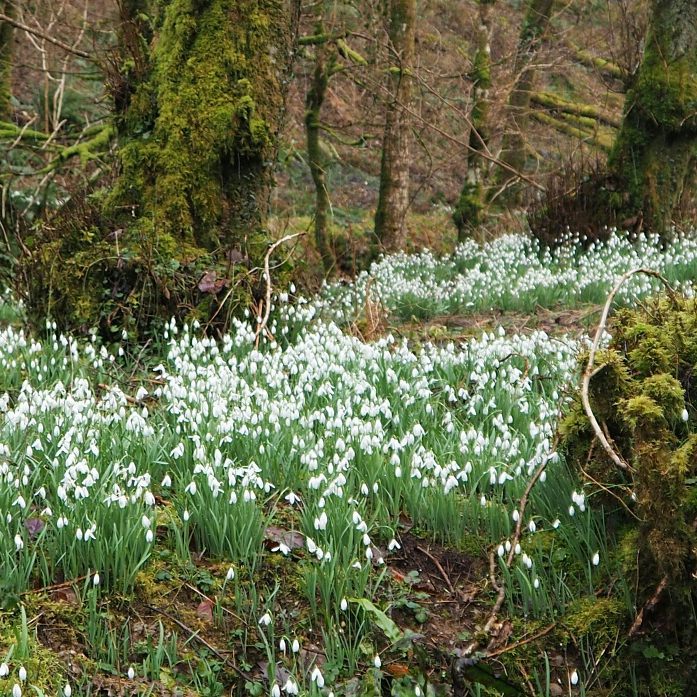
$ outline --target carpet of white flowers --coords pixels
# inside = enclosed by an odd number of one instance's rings
[[[648,235],[632,242],[623,236],[614,236],[604,243],[598,242],[584,250],[576,239],[571,238],[555,250],[541,250],[536,241],[520,235],[506,235],[482,246],[470,241],[460,244],[453,255],[440,258],[427,251],[414,255],[400,254],[386,257],[358,276],[355,283],[333,285],[327,288],[320,306],[327,306],[330,315],[339,321],[350,321],[365,303],[366,294],[383,304],[390,312],[403,319],[423,319],[441,315],[486,311],[493,309],[531,311],[539,306],[548,308],[558,306],[567,308],[592,303],[603,303],[617,278],[629,270],[644,267],[660,272],[677,288],[691,291],[697,265],[697,239],[693,234],[678,237],[664,248],[657,238]],[[638,275],[623,285],[616,302],[625,303],[661,289],[658,280]]]
[[[229,570],[218,580],[248,602],[244,609],[268,650],[270,694],[339,694],[345,676],[380,668],[379,646],[365,669],[366,600],[375,599],[391,556],[400,548],[400,522],[405,516],[422,535],[456,547],[471,535],[483,538],[503,558],[511,547],[519,500],[536,468],[547,458],[551,460],[532,493],[513,567],[505,569],[508,609],[543,619],[570,601],[572,583],[551,564],[554,545],[543,555],[533,541],[541,531],[559,537],[590,591],[603,556],[603,536],[579,485],[551,452],[558,416],[577,377],[577,342],[537,333],[507,336],[502,330],[455,344],[425,346],[416,351],[390,335],[368,344],[343,332],[331,319],[316,319],[329,309],[339,323],[358,307],[367,286],[391,311],[409,314],[419,304],[441,312],[548,301],[572,303],[596,300],[627,267],[650,266],[683,283],[697,253],[697,243],[685,237],[663,251],[646,239],[633,249],[617,241],[582,254],[565,249],[541,259],[526,239],[507,236],[481,249],[467,243],[449,260],[437,260],[428,253],[384,259],[350,286],[329,288],[320,301],[282,305],[272,328],[276,340],[255,348],[255,321],[239,322],[221,342],[202,338],[196,329],[165,328],[162,364],[128,381],[129,346],[104,348],[96,340],[80,342],[56,333],[40,341],[11,326],[0,331],[0,560],[2,592],[20,597],[28,589],[79,578],[87,609],[91,592],[128,594],[157,549],[170,549],[181,558],[203,554],[224,561]],[[245,586],[270,556],[282,564],[304,563],[305,599],[325,637],[326,669],[304,670],[290,660],[286,645],[300,639],[289,626],[278,626],[274,593],[256,596]],[[0,688],[10,694],[32,694],[31,656],[18,645],[0,647]],[[148,667],[130,664],[124,655],[113,668],[124,675],[148,677]],[[637,280],[624,299],[652,290],[647,281]],[[268,529],[282,530],[273,546],[268,545]],[[79,693],[67,681],[64,694]]]

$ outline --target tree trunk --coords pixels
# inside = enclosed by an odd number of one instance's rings
[[[535,60],[544,34],[548,26],[553,6],[555,0],[531,0],[522,27],[514,68],[515,82],[508,101],[508,109],[510,120],[503,141],[500,159],[518,172],[524,172],[527,158],[525,134],[527,127],[530,105],[530,100],[536,73]],[[513,204],[520,204],[522,189],[518,183],[516,176],[507,170],[501,170],[499,181],[500,185],[506,188],[504,199]]]
[[[634,85],[627,96],[624,119],[609,161],[610,170],[615,176],[622,194],[616,193],[612,202],[625,218],[643,220],[643,228],[667,238],[671,237],[672,224],[682,210],[695,210],[695,176],[697,164],[697,4],[692,0],[654,0],[644,56]]]
[[[324,101],[329,79],[334,68],[335,62],[335,47],[320,43],[316,49],[313,79],[306,97],[305,121],[309,167],[315,187],[315,212],[314,219],[315,241],[323,263],[325,274],[330,272],[335,262],[328,239],[328,222],[331,206],[325,178],[326,159],[321,144],[320,112]],[[320,24],[317,31],[318,36],[323,33],[323,28]]]
[[[119,142],[120,172],[113,188],[96,211],[90,212],[83,231],[69,218],[37,234],[31,268],[34,309],[39,313],[47,311],[73,329],[99,327],[106,333],[126,328],[140,334],[169,316],[225,319],[231,307],[263,292],[260,279],[249,270],[261,268],[269,240],[265,227],[279,130],[283,113],[295,34],[288,0],[162,0],[150,9],[154,27],[152,41],[140,41],[146,48],[141,67],[131,65],[115,111]],[[142,25],[133,12],[142,6],[143,0],[124,3],[123,15],[129,26],[128,36]],[[133,41],[124,53],[127,59],[140,47]]]
[[[12,114],[11,103],[12,87],[11,83],[12,65],[13,43],[14,34],[13,27],[7,22],[0,21],[0,121],[10,121]],[[11,18],[14,12],[14,7],[12,3],[7,0],[0,0],[0,12]]]
[[[403,248],[406,241],[405,215],[409,204],[410,122],[406,109],[411,103],[412,79],[410,72],[414,66],[415,41],[416,0],[388,0],[389,13],[388,30],[392,59],[394,63],[390,68],[389,85],[390,95],[388,99],[383,140],[379,193],[375,221],[375,235],[384,250],[393,251]]]
[[[491,78],[490,42],[491,38],[490,10],[496,0],[479,0],[479,25],[477,37],[477,47],[473,61],[473,68],[470,77],[473,84],[473,103],[470,115],[471,126],[469,140],[470,150],[468,154],[466,179],[460,194],[453,216],[458,232],[458,241],[463,241],[474,234],[482,222],[482,212],[485,206],[485,200],[483,188],[483,177],[485,169],[485,163],[479,153],[486,151],[489,139],[489,117]]]

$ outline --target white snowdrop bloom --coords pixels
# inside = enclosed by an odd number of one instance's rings
[[[539,589],[540,583],[538,578],[535,578],[533,582],[533,585],[535,589]]]
[[[165,474],[162,480],[161,485],[163,488],[168,488],[172,486],[172,482],[171,478],[169,474]]]
[[[271,551],[274,552],[279,552],[286,556],[291,552],[291,548],[285,544],[281,542],[277,546],[273,547]]]
[[[485,495],[482,495],[480,500],[480,504],[482,507],[486,507],[487,503],[487,499],[486,499]]]
[[[145,537],[147,543],[150,544],[153,542],[154,538],[154,534],[152,530],[148,529],[146,532]]]
[[[529,530],[531,533],[535,533],[536,531],[537,530],[535,521],[532,518],[529,522],[528,526]]]
[[[514,552],[516,555],[520,555],[522,550],[520,543],[516,543],[515,547]]]
[[[261,626],[267,626],[271,624],[272,620],[271,615],[267,612],[258,620],[258,624]]]
[[[145,515],[143,515],[141,519],[141,524],[143,525],[141,526],[148,530],[151,526],[151,521],[149,517]]]
[[[12,697],[22,697],[22,690],[19,684],[15,683],[13,686],[12,693]]]
[[[401,545],[399,543],[396,539],[392,538],[388,544],[388,551],[392,551],[401,549]]]
[[[295,493],[291,491],[284,497],[287,502],[292,506],[301,501],[300,497]]]
[[[188,522],[190,518],[190,514],[188,510],[185,510],[182,517],[184,522]]]
[[[19,534],[16,534],[14,538],[14,542],[16,550],[17,551],[21,551],[24,547],[24,542],[22,538]]]
[[[520,515],[519,516],[519,511],[516,509],[515,509],[512,514],[512,519],[514,522],[518,522]]]
[[[127,677],[132,681],[135,677],[135,670],[133,666],[131,665],[128,670],[127,673]]]
[[[321,531],[326,530],[328,519],[326,512],[322,511],[321,515],[317,518],[315,518],[314,522],[314,526],[315,530]]]
[[[683,421],[686,422],[689,420],[689,414],[687,409],[685,408],[683,408],[681,416]]]
[[[600,557],[599,552],[596,551],[592,558],[592,563],[594,566],[598,566],[600,562]]]
[[[64,697],[71,697],[72,695],[72,689],[70,684],[66,683],[63,688],[63,693]]]
[[[570,679],[571,685],[575,686],[578,684],[579,680],[578,672],[575,670],[571,673]]]
[[[24,666],[20,666],[18,673],[19,680],[24,683],[27,679],[27,672],[25,667]]]
[[[229,567],[227,571],[225,579],[227,583],[233,580],[235,576],[235,572],[233,568],[234,567]]]
[[[340,608],[342,611],[346,611],[348,608],[348,603],[346,598],[342,598],[341,602],[340,603]]]
[[[575,514],[575,509],[573,505],[571,505],[568,510],[569,516],[574,516]]]
[[[280,697],[281,693],[281,692],[280,688],[278,684],[274,684],[272,687],[271,692],[271,697]]]
[[[295,638],[292,643],[292,652],[294,653],[298,653],[300,649],[300,645],[299,640]]]
[[[522,560],[524,565],[529,569],[531,569],[533,565],[532,559],[525,553],[523,553]]]
[[[282,689],[289,695],[295,695],[299,694],[299,689],[297,684],[290,675]]]
[[[555,519],[552,524],[553,529],[557,529],[560,525],[561,524],[559,519]]]
[[[310,554],[314,554],[315,553],[317,549],[317,545],[316,544],[312,538],[306,537],[306,545],[308,550]]]
[[[319,668],[320,667],[315,666],[311,674],[311,681],[316,683],[319,689],[324,688],[325,681],[323,676]]]
[[[99,586],[100,584],[100,577],[98,572],[95,572],[92,579],[93,586]]]
[[[287,652],[286,651],[286,642],[284,638],[281,638],[279,642],[279,650],[283,653]]]
[[[376,654],[373,661],[374,667],[380,669],[382,664],[381,660],[380,655]]]
[[[499,544],[497,551],[498,557],[501,558],[503,557],[505,553],[505,549],[503,544]]]
[[[9,668],[8,663],[4,662],[0,664],[0,677],[6,677],[9,673]]]

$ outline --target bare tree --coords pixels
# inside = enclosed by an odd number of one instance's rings
[[[392,64],[389,71],[390,94],[387,104],[383,139],[379,194],[375,220],[375,235],[385,250],[397,250],[404,247],[406,240],[405,216],[409,203],[409,174],[411,129],[408,109],[411,101],[412,87],[412,72],[414,64],[415,45],[416,0],[388,0],[388,31]]]

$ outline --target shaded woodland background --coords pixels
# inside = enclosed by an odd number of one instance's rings
[[[259,280],[267,245],[285,235],[305,232],[301,254],[285,266],[286,275],[314,288],[326,276],[356,272],[382,251],[451,246],[456,239],[486,239],[502,232],[531,229],[545,244],[554,244],[569,231],[593,241],[611,227],[669,235],[692,215],[692,141],[677,184],[663,172],[649,174],[655,200],[648,202],[642,172],[617,181],[636,142],[648,153],[655,139],[680,141],[692,121],[680,111],[689,102],[694,76],[688,73],[674,111],[627,109],[627,115],[644,120],[618,140],[627,91],[633,90],[638,104],[649,82],[658,103],[673,104],[672,78],[638,81],[652,10],[656,19],[652,41],[659,56],[666,45],[661,16],[680,11],[679,2],[510,0],[281,3],[213,3],[205,10],[174,2],[151,6],[140,1],[2,2],[3,95],[0,99],[3,255],[6,275],[40,316],[65,316],[73,329],[97,324],[115,331],[148,326],[151,316],[220,316],[220,299],[263,301]],[[204,27],[236,13],[251,56],[239,73],[251,90],[233,109],[246,135],[223,135],[206,126],[186,136],[188,125],[208,118],[197,98],[226,88],[211,70],[211,91],[193,69],[177,83],[178,64],[212,66],[218,53],[215,32],[204,43]],[[168,58],[166,32],[175,27],[191,22],[196,49],[182,42]],[[164,136],[162,125],[162,85],[170,85],[172,122]],[[171,260],[182,230],[194,231],[188,255]],[[244,167],[220,169],[220,158],[247,148]],[[679,54],[692,61],[690,10]],[[154,228],[174,235],[168,244],[143,242]],[[248,70],[264,63],[274,89],[259,87],[263,80]],[[240,280],[229,269],[246,265],[244,290],[229,292]],[[184,168],[201,154],[203,163],[194,175]],[[243,17],[263,17],[263,23],[242,26]],[[206,163],[206,152],[217,151],[218,163]],[[177,152],[176,139],[194,145]],[[129,247],[135,217],[138,240]],[[614,167],[605,167],[614,143]],[[250,94],[274,95],[262,103]],[[49,287],[55,301],[41,302]],[[413,33],[398,34],[413,21]]]

